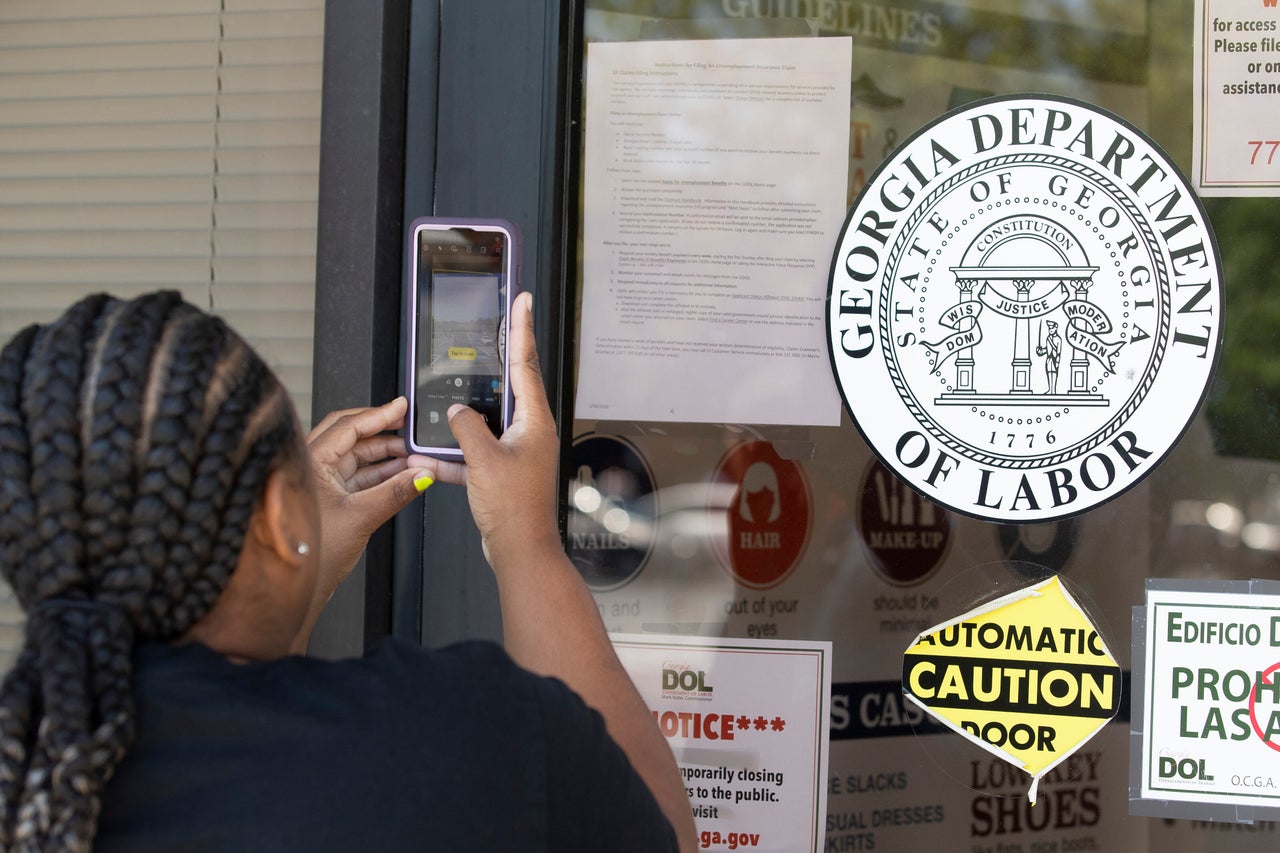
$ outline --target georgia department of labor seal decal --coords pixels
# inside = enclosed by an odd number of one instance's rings
[[[1150,473],[1178,441],[1204,397],[1217,360],[1222,328],[1221,263],[1201,202],[1173,162],[1144,134],[1116,116],[1077,101],[1047,95],[987,99],[950,112],[913,136],[880,166],[849,213],[833,259],[827,310],[829,348],[837,384],[853,420],[883,463],[932,501],[969,515],[1000,522],[1036,522],[1071,516],[1114,498]]]

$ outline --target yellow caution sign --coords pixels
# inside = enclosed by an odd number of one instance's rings
[[[1085,614],[1056,576],[1006,596],[920,634],[904,654],[902,682],[905,695],[944,724],[975,743],[1029,773],[1033,780],[1027,796],[1034,804],[1039,778],[1083,745],[1118,712],[1121,695],[1122,670]]]

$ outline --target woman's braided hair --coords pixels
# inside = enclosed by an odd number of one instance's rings
[[[0,352],[0,568],[28,615],[24,647],[0,689],[0,850],[89,851],[105,785],[134,737],[131,654],[137,642],[179,638],[212,608],[236,564],[248,525],[269,473],[279,464],[301,464],[303,451],[296,419],[281,384],[251,349],[219,319],[186,304],[176,292],[160,292],[124,302],[101,294],[82,300],[51,325],[27,327]]]

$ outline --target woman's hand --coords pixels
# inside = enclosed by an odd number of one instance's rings
[[[559,447],[554,418],[550,410],[542,382],[533,331],[531,293],[521,293],[512,306],[510,329],[510,381],[515,403],[511,423],[500,439],[495,439],[480,414],[466,406],[454,405],[448,411],[449,425],[465,457],[465,464],[431,461],[432,469],[442,481],[466,485],[471,512],[479,529],[487,558],[495,571],[501,573],[511,562],[521,562],[537,547],[563,555],[556,518],[556,494]]]
[[[349,409],[328,414],[307,436],[318,506],[321,535],[318,592],[321,606],[353,569],[374,531],[407,505],[432,482],[432,472],[421,467],[418,457],[408,458],[403,437],[389,433],[403,426],[408,402],[401,396],[379,407]]]

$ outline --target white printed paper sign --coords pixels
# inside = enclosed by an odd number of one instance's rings
[[[839,425],[839,400],[823,359],[821,326],[826,264],[846,205],[851,42],[848,37],[591,43],[585,60],[586,92],[582,308],[576,409],[582,417],[604,420],[715,423]]]
[[[1197,0],[1195,15],[1194,68],[1194,172],[1196,187],[1201,195],[1244,196],[1280,194],[1280,126],[1275,119],[1280,109],[1280,4],[1274,0]]]
[[[617,653],[672,748],[684,779],[698,829],[700,850],[821,851],[825,832],[830,682],[830,642],[768,641],[617,634],[611,636]]]
[[[1134,731],[1141,731],[1140,798],[1167,804],[1168,816],[1176,816],[1178,803],[1247,808],[1257,817],[1259,809],[1280,810],[1280,595],[1203,591],[1185,583],[1182,589],[1147,589],[1145,667],[1141,719],[1134,718]]]

